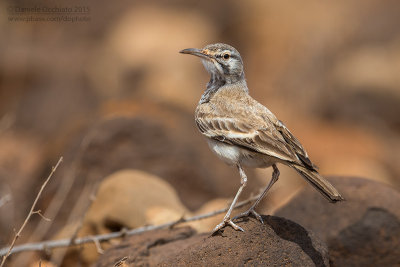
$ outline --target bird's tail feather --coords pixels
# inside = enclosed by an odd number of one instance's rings
[[[298,172],[312,185],[326,198],[331,202],[336,202],[344,200],[344,199],[334,186],[319,174],[317,171],[308,169],[305,167],[297,165],[293,165],[292,167]]]

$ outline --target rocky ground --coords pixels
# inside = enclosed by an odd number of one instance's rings
[[[284,218],[271,216],[264,216],[264,225],[252,218],[246,219],[238,224],[245,229],[245,232],[238,232],[230,228],[225,228],[222,233],[211,236],[207,234],[197,234],[190,228],[179,228],[172,230],[158,231],[133,237],[110,249],[104,254],[94,266],[111,266],[121,260],[128,266],[247,266],[272,266],[277,265],[300,266],[329,266],[328,249],[324,243],[301,226]]]
[[[361,178],[345,177],[337,177],[330,179],[346,198],[345,202],[334,204],[328,203],[310,187],[301,192],[272,216],[263,216],[264,224],[253,218],[240,219],[238,223],[246,232],[239,232],[227,227],[213,236],[209,233],[197,234],[193,228],[187,227],[153,231],[136,236],[132,236],[107,250],[93,266],[110,266],[119,262],[125,266],[260,266],[278,266],[282,265],[293,266],[398,266],[400,262],[400,210],[397,204],[400,199],[400,193],[382,184]]]

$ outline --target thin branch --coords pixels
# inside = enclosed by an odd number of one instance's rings
[[[96,247],[98,253],[100,254],[104,254],[104,250],[101,248],[101,244],[100,244],[99,240],[94,237],[93,236],[93,240],[92,240],[94,243]]]
[[[0,249],[0,256],[5,255],[8,250],[10,254],[13,254],[25,251],[39,251],[52,249],[56,248],[67,247],[71,245],[79,245],[92,242],[101,242],[109,240],[126,236],[130,236],[154,230],[162,229],[177,225],[178,224],[205,219],[226,212],[229,208],[224,208],[218,210],[203,214],[194,216],[187,218],[182,218],[177,221],[174,221],[158,225],[145,226],[134,229],[129,230],[123,229],[121,231],[98,235],[93,236],[87,236],[79,238],[74,239],[72,243],[70,238],[66,239],[54,240],[45,241],[36,243],[28,243],[13,247]],[[260,195],[260,194],[238,203],[234,208],[234,209],[242,207],[248,204],[257,199]]]
[[[43,219],[46,221],[48,221],[48,222],[52,220],[46,217],[42,214],[41,210],[36,210],[38,211],[34,211],[33,214],[37,214]]]
[[[64,175],[63,173],[63,178],[57,188],[57,190],[52,198],[52,199],[43,215],[48,218],[57,218],[58,213],[60,212],[61,208],[70,192],[76,179],[77,159],[81,159],[81,151],[75,158],[74,162],[66,170]],[[52,225],[51,223],[46,223],[38,222],[36,229],[33,230],[29,238],[28,242],[33,242],[36,240],[43,240],[43,238],[46,234]],[[22,266],[28,265],[27,264],[22,262],[18,264]]]
[[[38,213],[40,214],[40,211],[34,211],[34,210],[39,199],[44,189],[51,178],[62,161],[64,157],[60,157],[60,158],[57,163],[52,169],[49,175],[45,181],[42,185],[34,201],[29,213],[26,218],[24,222],[18,231],[15,235],[9,248],[7,250],[6,248],[6,253],[2,253],[1,256],[4,256],[0,265],[0,267],[3,267],[7,258],[11,254],[16,241],[20,236],[22,232],[32,215]]]
[[[85,153],[92,142],[94,135],[98,132],[94,130],[103,122],[99,121],[90,126],[91,129],[89,133],[85,135],[81,141],[77,152],[70,165],[66,170],[62,180],[57,189],[57,190],[43,215],[48,218],[52,218],[56,219],[72,189],[76,182],[78,174],[78,169]],[[43,240],[45,235],[48,233],[52,223],[43,223],[41,220],[37,225],[36,229],[33,230],[27,242],[33,242]],[[79,199],[73,203],[75,203],[72,209],[73,212],[69,214],[67,221],[64,225],[68,225],[74,217],[76,212],[79,212],[79,208],[81,197]],[[28,257],[19,257],[16,261],[16,266],[26,266],[29,260]],[[62,259],[62,253],[56,255],[52,255],[51,259],[59,260],[54,258],[60,256]],[[84,192],[80,194],[82,196]]]
[[[67,198],[77,178],[77,172],[78,166],[81,161],[84,154],[88,147],[91,143],[95,131],[92,131],[83,138],[79,146],[79,148],[71,164],[66,171],[62,180],[58,187],[56,192],[48,206],[45,211],[44,216],[50,218],[56,218]],[[43,238],[48,232],[51,225],[50,223],[43,223],[39,222],[36,228],[32,233],[29,238],[28,242],[32,242],[35,240],[43,240]],[[22,262],[17,265],[25,266],[28,263]]]

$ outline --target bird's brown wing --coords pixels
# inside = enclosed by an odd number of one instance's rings
[[[276,120],[280,124],[274,123],[272,119],[262,117],[255,114],[247,114],[243,117],[238,116],[230,117],[213,114],[198,113],[196,117],[196,123],[200,131],[207,137],[226,143],[240,146],[284,161],[293,162],[302,162],[301,157],[303,157],[311,163],[308,158],[306,153],[298,141],[283,124]],[[296,156],[300,153],[300,157]]]
[[[304,165],[306,167],[309,169],[314,170],[318,169],[318,167],[312,163],[310,159],[308,157],[307,153],[301,144],[298,140],[288,129],[283,123],[282,121],[278,120],[274,123],[274,125],[276,129],[281,135],[286,142],[293,149],[296,154],[298,158]]]

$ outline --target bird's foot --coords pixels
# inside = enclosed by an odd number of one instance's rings
[[[255,216],[255,218],[259,220],[262,224],[264,223],[262,218],[261,215],[260,215],[255,211],[253,207],[251,207],[251,208],[244,212],[234,217],[233,220],[239,219],[240,218],[247,217],[251,214]]]
[[[244,232],[243,228],[242,228],[234,223],[230,218],[224,218],[224,220],[213,229],[212,234],[214,234],[218,231],[226,226],[230,225],[235,230]]]

